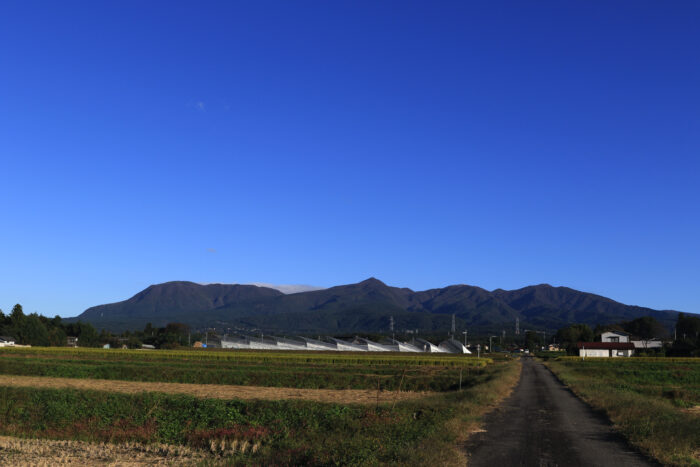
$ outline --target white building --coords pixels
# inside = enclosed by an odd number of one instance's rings
[[[577,346],[579,350],[579,356],[584,357],[630,357],[634,354],[635,346],[629,342],[579,342]]]
[[[14,346],[15,344],[14,339],[10,337],[5,336],[1,336],[3,337],[0,337],[0,347]]]
[[[601,342],[614,342],[625,343],[630,342],[630,334],[626,333],[622,331],[608,331],[601,334]]]
[[[654,339],[642,340],[634,340],[630,341],[634,344],[636,350],[653,349],[659,349],[663,347],[663,343],[660,339],[652,338]]]

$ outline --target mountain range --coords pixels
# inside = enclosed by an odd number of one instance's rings
[[[469,285],[456,285],[417,292],[407,288],[390,287],[374,277],[358,283],[289,294],[269,287],[234,284],[203,284],[181,281],[152,285],[125,301],[92,307],[68,321],[88,321],[97,328],[115,332],[142,329],[148,322],[159,328],[170,322],[181,322],[196,328],[214,327],[288,334],[293,333],[305,334],[374,333],[388,332],[392,317],[396,331],[415,330],[433,333],[449,331],[454,313],[457,328],[479,333],[499,333],[503,330],[513,331],[517,318],[521,330],[528,329],[552,331],[572,323],[607,324],[630,320],[643,316],[653,316],[670,330],[676,322],[678,312],[626,305],[605,297],[568,288],[541,284],[514,290],[497,289],[492,291]]]

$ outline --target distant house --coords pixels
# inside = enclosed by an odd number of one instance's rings
[[[607,342],[632,343],[636,349],[655,349],[664,347],[662,341],[658,339],[635,339],[628,333],[621,331],[609,331],[601,334],[601,342]]]
[[[630,334],[622,331],[608,331],[601,334],[601,342],[613,342],[626,343],[630,342]]]
[[[0,347],[14,346],[15,344],[14,340],[12,337],[6,336],[0,336]]]
[[[78,338],[69,336],[68,338],[67,336],[67,346],[70,347],[77,347],[78,345]]]
[[[584,357],[630,357],[634,354],[635,348],[634,344],[627,342],[579,342],[577,346],[579,350],[579,356]]]

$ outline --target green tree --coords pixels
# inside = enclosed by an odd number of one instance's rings
[[[526,331],[526,347],[532,352],[539,351],[543,344],[543,340],[541,336],[537,333],[533,331]]]
[[[16,330],[16,336],[20,343],[25,345],[40,346],[49,346],[49,335],[46,327],[42,322],[37,314],[30,314],[22,319]]]
[[[625,331],[646,340],[654,338],[659,338],[665,336],[667,333],[663,325],[654,318],[650,316],[645,316],[633,320],[624,324]]]
[[[679,313],[676,328],[676,339],[692,342],[698,341],[700,338],[700,316],[690,316],[683,313]]]
[[[65,332],[62,327],[51,327],[48,332],[48,338],[50,346],[58,346],[56,347],[66,346],[67,342],[67,336]]]
[[[91,324],[87,323],[80,323],[80,330],[78,336],[78,342],[79,346],[84,347],[100,347],[100,342],[99,335],[95,328]]]
[[[0,333],[4,335],[10,333],[11,322],[10,317],[5,315],[0,308]]]
[[[25,318],[21,304],[16,304],[13,308],[10,315],[10,324],[13,328],[20,327]]]
[[[100,347],[100,337],[98,333],[92,325],[88,323],[79,322],[75,323],[70,323],[66,328],[67,336],[78,337],[78,346],[83,347]]]
[[[591,342],[594,338],[594,333],[588,325],[582,324],[573,324],[559,330],[556,335],[556,339],[562,346],[566,348],[568,353],[575,354],[577,349],[576,343],[581,342]]]
[[[126,344],[129,349],[137,349],[141,348],[142,343],[137,337],[133,336],[132,336],[128,338],[127,344]]]

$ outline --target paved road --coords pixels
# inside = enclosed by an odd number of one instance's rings
[[[522,376],[514,392],[501,407],[485,418],[485,432],[472,436],[466,447],[469,454],[468,467],[535,466],[539,467],[610,466],[620,467],[629,466],[649,466],[656,465],[633,450],[622,437],[614,432],[608,422],[597,414],[559,382],[545,366],[531,358],[523,358]]]

